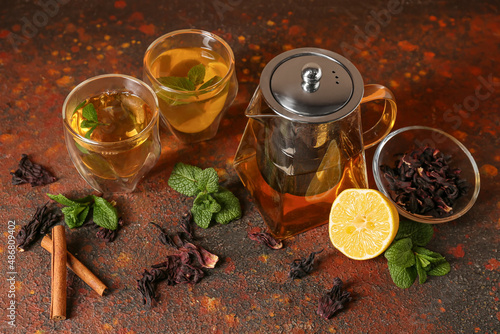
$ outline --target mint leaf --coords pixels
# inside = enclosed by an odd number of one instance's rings
[[[197,182],[197,186],[200,191],[204,191],[208,193],[210,193],[217,192],[219,188],[218,181],[219,183],[219,178],[214,168],[207,168],[198,173],[197,173],[195,177]]]
[[[191,212],[193,215],[193,219],[198,226],[205,229],[209,227],[213,213],[210,212],[205,210],[199,206],[195,205],[191,208]]]
[[[110,203],[103,198],[97,196],[93,196],[94,200],[93,222],[98,225],[107,229],[114,230],[118,227],[118,214],[116,208]]]
[[[413,250],[415,252],[422,258],[424,258],[427,260],[431,263],[438,263],[442,262],[446,260],[441,254],[434,252],[422,247],[414,247]]]
[[[427,273],[428,275],[435,276],[443,276],[447,274],[451,269],[451,267],[449,263],[445,260],[443,260],[445,261],[438,264],[429,271]]]
[[[188,79],[196,86],[202,83],[205,76],[205,71],[206,73],[205,66],[201,63],[191,68],[188,73]]]
[[[428,244],[432,238],[434,231],[432,225],[415,222],[414,221],[402,220],[399,224],[399,228],[394,240],[398,240],[409,237],[412,241],[413,245],[420,246],[424,246]]]
[[[93,104],[91,102],[84,107],[82,111],[82,115],[86,120],[93,121],[97,123],[98,121],[97,113],[95,108]]]
[[[401,221],[398,232],[393,242],[384,254],[388,261],[388,268],[391,276],[394,282],[398,287],[405,288],[411,286],[418,275],[420,284],[423,284],[427,279],[428,275],[439,276],[447,274],[451,269],[449,264],[443,256],[437,253],[420,246],[424,246],[431,241],[434,231],[432,226],[411,221]]]
[[[169,88],[180,91],[194,91],[195,89],[195,85],[189,79],[182,77],[178,77],[171,76],[167,77],[161,77],[156,79],[163,85]]]
[[[398,266],[388,261],[388,267],[390,275],[394,283],[399,287],[405,289],[410,287],[414,282],[417,276],[417,272],[414,266],[406,268]]]
[[[92,200],[92,196],[87,196],[83,198],[75,200],[71,200],[61,194],[56,195],[48,194],[47,192],[47,196],[53,200],[63,205],[68,206],[82,206],[89,205]]]
[[[207,88],[213,85],[222,79],[222,78],[218,76],[214,76],[203,84],[203,85],[199,87],[199,90],[202,90]]]
[[[213,214],[220,211],[221,207],[215,200],[212,196],[206,193],[199,193],[196,199],[194,200],[193,205],[191,212],[193,214],[193,218],[196,224],[201,227],[206,229],[210,224]]]
[[[187,196],[193,196],[197,195],[200,191],[197,184],[198,175],[202,172],[201,168],[181,163],[176,163],[171,175],[169,178],[168,183],[169,186],[176,191]]]
[[[88,102],[85,100],[79,104],[74,110],[72,114],[73,115]]]
[[[193,205],[195,205],[200,208],[211,213],[216,213],[220,211],[221,207],[217,202],[210,194],[204,193],[199,193],[195,200],[194,201]]]
[[[82,146],[75,140],[75,142],[74,140],[75,145],[80,152],[84,154],[89,154],[89,151],[85,148]]]
[[[435,252],[434,252],[423,247],[421,247],[417,246],[413,248],[414,251],[422,255],[424,255],[431,258],[437,258],[442,257],[439,253]]]
[[[207,168],[203,170],[197,167],[177,162],[169,178],[168,183],[171,188],[187,196],[197,196],[193,202],[191,211],[195,222],[202,228],[207,228],[213,218],[219,223],[226,224],[233,220],[241,217],[241,207],[238,199],[228,190],[218,185],[218,175],[214,168]]]
[[[79,203],[78,203],[67,198],[63,195],[62,194],[54,195],[47,193],[47,196],[51,199],[57,202],[66,206],[79,206]]]
[[[94,122],[96,121],[88,120],[84,120],[80,123],[80,127],[83,128],[91,128],[98,125],[99,123]]]
[[[65,221],[69,228],[74,228],[79,227],[84,223],[86,216],[86,214],[82,214],[86,211],[87,215],[89,207],[81,205],[82,206],[76,205],[78,206],[67,206],[61,209],[62,213],[63,211]]]
[[[215,221],[221,224],[226,224],[232,221],[241,217],[241,208],[240,203],[237,197],[233,195],[230,191],[222,187],[220,187],[217,193],[212,194],[213,197],[221,207],[221,210],[215,214]]]
[[[90,206],[86,206],[83,211],[81,211],[78,215],[78,221],[80,225],[79,226],[83,225],[87,217],[90,210]]]
[[[192,102],[190,102],[179,100],[178,94],[167,92],[164,90],[159,89],[161,90],[156,91],[157,96],[171,106],[175,106],[188,104]],[[196,94],[189,94],[185,93],[184,96],[189,96],[193,95],[194,96]]]
[[[417,257],[416,266],[417,273],[419,277],[419,284],[424,284],[427,279],[427,273],[425,269],[423,268],[425,267],[422,263],[420,258]]]
[[[388,262],[401,267],[405,268],[413,266],[415,263],[415,256],[412,250],[412,242],[410,238],[405,238],[392,243],[390,247],[385,251],[384,255],[388,261]]]
[[[416,258],[416,262],[419,262],[422,266],[423,268],[427,268],[430,264],[431,263],[428,259],[427,260],[425,255],[422,255],[417,253],[415,254]]]
[[[87,132],[84,137],[88,139],[90,139],[90,137],[93,131],[96,129],[97,125],[96,125],[92,127],[87,131]]]

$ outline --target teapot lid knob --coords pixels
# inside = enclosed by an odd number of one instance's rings
[[[318,90],[320,84],[320,80],[322,76],[322,72],[319,65],[311,62],[304,65],[301,72],[302,80],[302,89],[307,92],[312,93]]]

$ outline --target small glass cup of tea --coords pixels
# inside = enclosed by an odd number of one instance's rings
[[[138,182],[157,163],[161,150],[159,134],[159,118],[158,103],[156,95],[148,85],[137,79],[126,75],[116,74],[109,74],[94,77],[86,80],[74,88],[67,97],[64,103],[62,112],[66,145],[71,159],[77,170],[90,186],[103,193],[126,193],[134,191]]]
[[[237,93],[238,85],[236,77],[234,56],[230,47],[223,39],[216,35],[206,31],[189,29],[174,31],[160,37],[149,46],[144,57],[144,71],[143,80],[151,86],[157,95],[159,103],[161,118],[176,138],[185,143],[195,143],[213,138],[217,133],[220,121],[225,112],[234,100]]]

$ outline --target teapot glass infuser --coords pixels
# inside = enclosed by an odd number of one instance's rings
[[[272,234],[279,238],[286,238],[328,222],[329,211],[334,200],[341,191],[348,188],[368,188],[364,150],[376,144],[389,133],[394,124],[396,116],[396,105],[392,91],[381,85],[364,85],[360,73],[351,62],[337,53],[317,48],[300,48],[283,53],[271,60],[263,70],[258,87],[246,111],[246,115],[249,119],[234,160],[234,166],[244,185],[249,191]],[[369,130],[362,131],[360,104],[379,99],[385,100],[385,108],[379,121]]]

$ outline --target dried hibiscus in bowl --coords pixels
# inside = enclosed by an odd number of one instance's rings
[[[393,201],[410,213],[422,215],[429,215],[437,218],[449,216],[453,213],[453,206],[460,197],[466,195],[470,186],[466,180],[460,177],[461,170],[457,168],[451,168],[448,163],[450,162],[452,156],[447,156],[437,149],[425,146],[406,153],[395,164],[395,169],[385,165],[380,166],[383,176],[388,184],[390,194]]]

